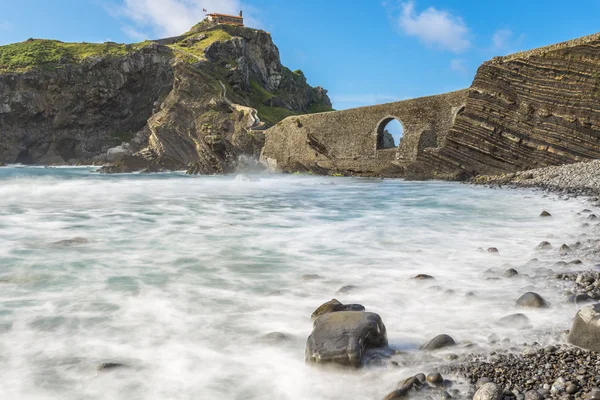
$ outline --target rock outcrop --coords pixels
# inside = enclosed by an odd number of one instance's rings
[[[455,175],[461,172],[469,175],[506,173],[552,165],[568,164],[600,157],[600,33],[575,40],[504,57],[497,57],[485,63],[479,68],[469,92],[464,110],[458,115],[442,149],[426,153],[418,160],[424,175]]]
[[[262,131],[287,116],[331,110],[331,103],[324,89],[310,87],[301,71],[293,72],[281,65],[278,50],[267,32],[226,25],[213,25],[203,22],[182,36],[130,45],[110,44],[71,44],[55,41],[31,39],[25,42],[0,47],[0,161],[44,164],[109,163],[104,172],[153,171],[189,168],[191,173],[211,174],[229,172],[238,166],[240,159],[256,158],[262,149],[264,138]]]

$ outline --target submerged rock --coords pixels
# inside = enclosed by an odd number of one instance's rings
[[[540,217],[545,218],[553,216],[548,212],[546,211],[543,211],[540,215]]]
[[[79,245],[85,244],[89,242],[89,240],[85,238],[81,237],[75,237],[75,238],[57,241],[50,244],[54,245],[52,246],[65,247]]]
[[[314,319],[321,315],[334,312],[349,311],[365,311],[365,307],[359,304],[349,304],[345,305],[340,302],[336,299],[333,299],[325,303],[320,306],[312,313],[311,318]]]
[[[108,363],[103,363],[98,365],[96,369],[98,370],[96,371],[105,371],[117,369],[122,368],[127,368],[128,366],[124,364],[120,363],[106,362]]]
[[[548,250],[552,249],[552,244],[546,241],[542,241],[536,248],[538,250]]]
[[[521,313],[516,313],[518,314],[514,314],[506,316],[497,321],[496,324],[503,327],[508,327],[520,329],[530,326],[530,320],[526,315]]]
[[[577,313],[568,337],[570,343],[585,349],[600,352],[600,303],[585,307]]]
[[[447,347],[455,346],[456,344],[453,338],[446,334],[442,334],[437,336],[427,343],[427,344],[423,346],[422,350],[430,351],[440,349]]]
[[[532,292],[527,292],[520,297],[516,302],[517,306],[532,308],[543,308],[548,307],[548,303],[543,299],[543,297],[536,293]]]
[[[435,278],[433,276],[425,274],[418,274],[412,279],[417,280],[435,280]]]
[[[504,276],[507,277],[513,277],[519,274],[517,270],[513,268],[509,268],[504,272]]]
[[[386,329],[381,318],[378,314],[368,312],[342,311],[321,315],[314,321],[313,330],[307,341],[305,356],[307,362],[323,364],[324,363],[332,363],[345,366],[360,367],[364,350],[383,347],[388,345]]]
[[[336,293],[337,294],[344,294],[349,293],[358,289],[360,289],[356,286],[352,285],[348,285],[339,289]]]

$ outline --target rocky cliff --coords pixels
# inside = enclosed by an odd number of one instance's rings
[[[443,176],[451,177],[484,174],[494,174],[600,158],[600,33],[571,41],[491,60],[480,67],[469,91],[465,108],[458,116],[442,148],[425,152],[413,167],[422,177]]]
[[[217,173],[232,171],[245,156],[256,156],[262,147],[264,129],[291,115],[331,110],[331,103],[324,89],[310,87],[301,71],[293,72],[281,65],[278,50],[268,33],[248,28],[201,23],[179,37],[128,45],[112,43],[98,44],[75,44],[31,39],[25,42],[0,47],[0,162],[16,162],[46,164],[83,163],[109,164],[105,170],[109,172],[190,168],[192,173]]]

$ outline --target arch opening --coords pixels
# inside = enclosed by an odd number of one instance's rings
[[[404,128],[402,122],[398,119],[394,117],[390,117],[383,120],[379,125],[377,131],[377,150],[384,149],[396,148],[400,145],[400,141],[404,134]]]
[[[18,155],[15,161],[16,163],[23,164],[34,164],[34,160],[32,156],[30,154],[28,149],[26,148],[21,151]]]

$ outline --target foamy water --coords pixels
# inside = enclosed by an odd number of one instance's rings
[[[402,378],[428,368],[417,360],[399,368],[375,367],[355,371],[315,368],[304,364],[304,347],[312,326],[310,315],[317,306],[331,299],[360,303],[383,317],[392,347],[409,352],[393,359],[413,358],[419,346],[440,333],[450,334],[458,341],[475,343],[485,349],[492,332],[515,343],[550,340],[547,334],[568,329],[575,310],[545,278],[544,265],[522,265],[535,256],[552,264],[559,259],[558,250],[540,254],[533,249],[550,235],[554,247],[579,240],[583,203],[577,200],[562,201],[529,192],[489,189],[449,183],[297,176],[215,177],[191,177],[180,174],[101,176],[86,168],[0,168],[0,399],[380,399]],[[533,288],[553,304],[553,309],[525,311],[535,328],[524,330],[497,327],[493,322],[506,315],[518,312],[513,303],[523,292]],[[260,339],[271,332],[283,332],[291,339],[278,345]],[[510,262],[521,274],[515,279],[488,280],[500,276]],[[97,366],[106,361],[130,365],[126,368],[97,372]],[[436,282],[419,282],[409,279],[420,272],[435,276]],[[476,252],[476,248],[498,247],[500,256]],[[358,288],[343,295],[335,292],[348,284]],[[554,215],[550,220],[537,217],[544,208]],[[302,280],[304,274],[318,274],[322,279]],[[74,243],[52,243],[78,238]],[[484,273],[490,268],[498,269],[496,274]],[[461,352],[462,344],[451,351]]]

